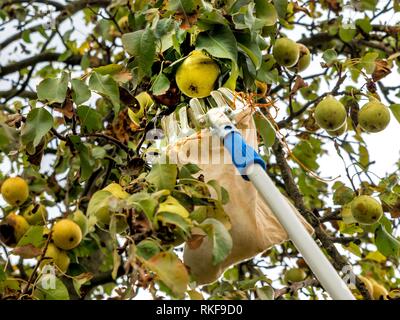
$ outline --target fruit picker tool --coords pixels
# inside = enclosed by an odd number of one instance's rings
[[[196,98],[190,100],[190,109],[184,108],[179,110],[180,127],[175,123],[176,119],[171,116],[164,122],[163,128],[169,131],[170,144],[175,141],[194,132],[189,126],[186,111],[190,111],[191,119],[197,129],[210,127],[211,132],[221,140],[225,148],[231,156],[233,163],[243,178],[253,184],[262,198],[272,211],[287,233],[289,237],[321,284],[334,300],[355,300],[350,290],[308,232],[284,197],[267,174],[265,170],[266,164],[259,154],[250,146],[245,141],[235,126],[235,116],[249,107],[242,98],[235,96],[233,92],[225,88],[221,88],[211,93],[211,98],[201,100]]]

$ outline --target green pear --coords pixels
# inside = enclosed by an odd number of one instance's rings
[[[311,60],[311,54],[308,48],[304,45],[300,43],[298,43],[299,51],[300,52],[298,62],[292,67],[289,69],[292,71],[298,72],[298,73],[303,71],[307,69],[310,64]]]
[[[390,121],[390,113],[387,107],[377,100],[373,98],[373,100],[364,105],[360,110],[358,116],[358,121],[361,128],[367,132],[375,133],[384,130],[388,125]]]
[[[336,99],[331,95],[329,95],[319,102],[315,109],[314,117],[318,125],[323,129],[333,131],[337,130],[344,125],[347,117],[347,112],[345,108],[341,102]]]
[[[370,225],[375,223],[379,221],[383,214],[383,210],[381,204],[377,200],[370,196],[366,195],[362,195],[357,197],[352,201],[351,206],[351,211],[354,218],[357,222],[361,224]]]
[[[292,67],[298,62],[300,53],[299,47],[297,43],[290,39],[284,37],[277,39],[274,45],[273,50],[273,55],[277,63],[282,66],[288,67]]]

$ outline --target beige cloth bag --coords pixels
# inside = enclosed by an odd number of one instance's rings
[[[196,134],[179,140],[167,150],[170,160],[174,160],[180,165],[188,163],[195,163],[203,170],[199,173],[204,175],[205,181],[215,180],[229,192],[230,201],[223,207],[230,219],[231,225],[230,233],[233,241],[232,251],[224,261],[217,265],[212,265],[212,243],[208,237],[204,237],[200,247],[191,250],[187,244],[184,249],[184,263],[189,269],[194,281],[199,285],[213,282],[230,266],[253,257],[273,246],[288,240],[287,234],[273,214],[270,208],[264,202],[253,185],[242,178],[232,162],[229,154],[219,142],[219,139],[211,135],[208,129]],[[257,147],[257,134],[252,116],[251,109],[247,109],[237,117],[237,127],[248,144],[255,148]],[[304,219],[293,206],[293,208],[303,223],[311,233],[313,229]]]

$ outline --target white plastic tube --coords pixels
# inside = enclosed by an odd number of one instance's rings
[[[281,224],[288,234],[290,239],[303,257],[310,268],[320,283],[334,300],[356,300],[351,292],[327,258],[322,252],[314,240],[303,225],[276,186],[261,166],[254,164],[248,167],[247,171],[247,175],[263,199],[270,207]]]

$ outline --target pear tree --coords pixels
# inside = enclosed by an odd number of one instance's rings
[[[330,298],[291,241],[277,243],[258,255],[228,267],[215,282],[199,286],[183,260],[182,247],[197,248],[208,238],[213,264],[222,263],[235,249],[231,237],[236,227],[226,209],[231,200],[249,195],[226,191],[226,182],[206,179],[199,163],[174,164],[153,161],[168,147],[158,129],[165,127],[165,117],[174,113],[182,124],[183,111],[188,110],[188,131],[196,135],[201,127],[191,119],[190,98],[199,98],[209,103],[211,91],[222,87],[227,88],[246,101],[253,113],[257,142],[255,146],[266,162],[268,175],[310,226],[315,239],[336,270],[351,280],[348,285],[357,299],[400,300],[400,179],[399,142],[400,100],[399,1],[352,1],[350,11],[343,1],[229,0],[146,1],[128,0],[0,1],[0,192],[0,299],[66,300],[91,299],[138,299],[137,292],[147,291],[154,299],[326,299]],[[48,268],[54,270],[56,288],[47,288],[42,282],[49,279]],[[250,239],[259,231],[246,229],[246,236]]]

